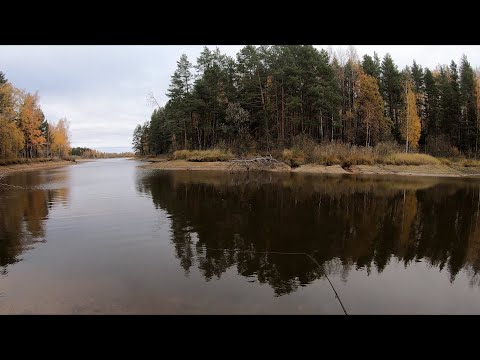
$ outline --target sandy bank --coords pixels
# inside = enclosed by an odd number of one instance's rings
[[[43,162],[27,164],[18,164],[12,165],[0,166],[0,176],[4,176],[14,172],[25,171],[37,170],[50,168],[54,168],[69,165],[75,164],[73,161],[55,161]]]
[[[293,169],[287,166],[283,168],[272,170],[278,172],[289,172],[319,174],[364,174],[387,175],[422,176],[451,177],[463,177],[480,176],[480,167],[467,167],[443,165],[444,164],[434,165],[354,165],[347,169],[343,168],[339,165],[328,166],[312,164],[307,164]],[[184,160],[156,160],[148,159],[149,163],[140,167],[150,169],[175,170],[201,170],[230,171],[231,169],[229,162],[191,162]]]

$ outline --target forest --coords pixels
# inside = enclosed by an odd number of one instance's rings
[[[475,158],[479,153],[480,119],[480,75],[463,55],[458,65],[455,61],[429,69],[412,60],[412,64],[401,70],[388,52],[382,59],[376,53],[360,58],[353,46],[346,50],[318,49],[310,45],[295,45],[253,46],[249,45],[242,48],[234,58],[205,47],[193,65],[184,54],[178,61],[167,92],[168,100],[162,107],[152,93],[148,96],[155,108],[149,120],[136,126],[133,133],[133,149],[140,156],[155,155],[182,150],[224,149],[240,155],[295,148],[306,142],[317,144],[337,144],[358,148],[372,148],[384,144],[392,144],[403,152],[420,152],[443,157],[461,156]]]
[[[7,79],[4,73],[0,71],[0,164],[8,164],[35,159],[54,158],[64,158],[68,156],[70,151],[69,123],[66,118],[59,119],[56,123],[47,120],[39,104],[39,93],[32,94],[13,86]]]
[[[91,149],[86,147],[75,147],[71,149],[71,155],[74,157],[78,157],[86,159],[95,159],[108,158],[129,157],[133,157],[134,155],[133,153],[129,152],[113,153],[115,152],[102,152],[95,149]]]

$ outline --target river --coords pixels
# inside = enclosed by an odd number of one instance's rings
[[[480,314],[480,180],[425,177],[281,174],[267,173],[236,174],[194,171],[164,171],[139,168],[140,162],[126,159],[106,159],[59,168],[17,173],[1,179],[0,192],[0,314],[367,314]]]

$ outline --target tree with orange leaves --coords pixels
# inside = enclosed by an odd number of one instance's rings
[[[46,142],[42,135],[40,128],[42,121],[43,115],[38,104],[38,97],[37,93],[33,94],[27,93],[23,95],[23,103],[20,110],[20,119],[19,124],[24,136],[24,146],[25,156],[28,158],[32,158],[39,145],[40,145]]]
[[[0,75],[0,158],[5,159],[9,159],[16,158],[19,152],[23,147],[23,134],[18,127],[16,122],[19,104],[19,91],[16,89],[8,82],[2,83]]]
[[[49,123],[49,136],[51,140],[51,150],[52,154],[61,158],[67,157],[71,149],[70,145],[69,132],[69,121],[65,118],[63,118],[58,121],[56,125],[52,123]]]
[[[380,94],[377,80],[374,77],[367,74],[362,71],[359,71],[359,80],[358,95],[356,99],[356,103],[359,119],[359,128],[360,132],[359,137],[366,146],[374,145],[383,139],[385,135],[389,133],[390,129],[390,123],[383,113],[383,102]]]

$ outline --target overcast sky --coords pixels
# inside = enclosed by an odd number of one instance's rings
[[[137,123],[142,123],[149,118],[153,108],[146,102],[146,94],[151,90],[162,105],[166,102],[166,92],[177,61],[182,53],[186,53],[193,64],[204,46],[27,46],[0,46],[0,69],[15,86],[31,92],[39,91],[41,107],[49,121],[55,121],[64,116],[70,121],[72,145],[114,151],[130,149],[132,132]],[[473,67],[480,66],[480,46],[381,46],[355,45],[360,58],[366,53],[372,55],[375,50],[382,58],[385,53],[389,52],[400,69],[412,64],[413,58],[424,67],[434,68],[438,64],[447,64],[453,59],[458,63],[462,54],[466,54]],[[223,53],[233,56],[243,47],[239,45],[229,46],[218,46]],[[345,45],[337,46],[332,45],[332,49],[349,48]],[[319,48],[327,48],[329,45],[320,45]],[[216,45],[206,45],[212,49]]]

